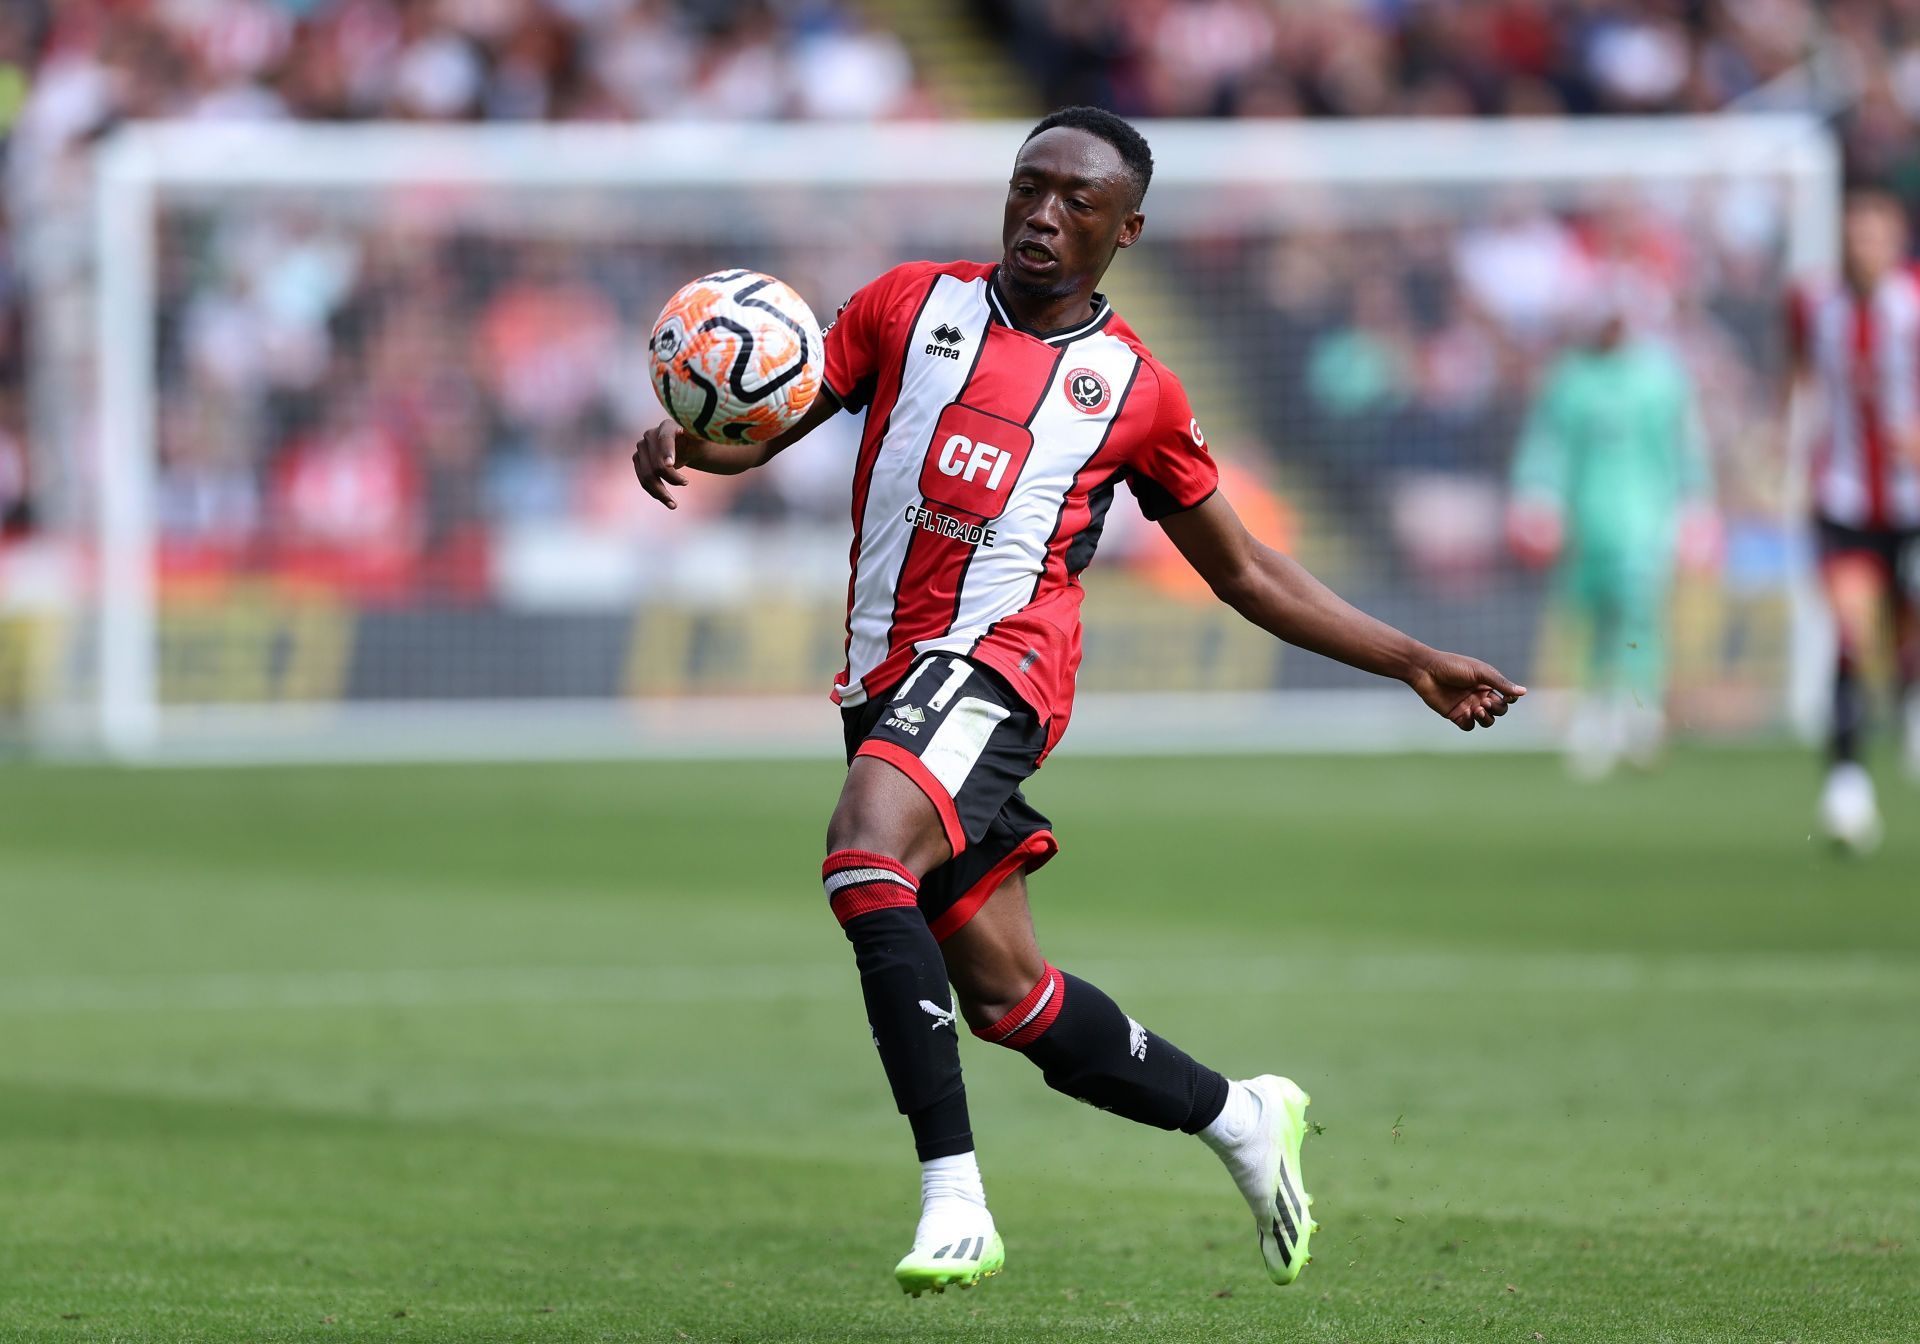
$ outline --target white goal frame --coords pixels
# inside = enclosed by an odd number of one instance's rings
[[[91,212],[97,267],[92,336],[99,356],[98,679],[92,715],[95,744],[117,759],[509,758],[834,750],[835,722],[820,703],[769,702],[759,719],[793,726],[789,733],[730,733],[727,702],[538,701],[169,708],[159,702],[155,568],[156,208],[166,187],[417,184],[551,186],[776,183],[873,181],[1000,184],[1026,122],[874,126],[723,124],[672,127],[136,124],[119,129],[97,152]],[[1840,163],[1832,136],[1814,119],[1793,114],[1577,121],[1163,122],[1144,127],[1156,151],[1156,181],[1199,185],[1536,182],[1691,179],[1749,170],[1779,174],[1790,182],[1788,263],[1795,274],[1832,265],[1836,252]],[[1372,691],[1283,691],[1251,696],[1086,697],[1074,728],[1074,747],[1093,750],[1440,749],[1456,740],[1398,689]],[[1789,682],[1796,720],[1804,720],[1818,696],[1817,637],[1796,636]],[[1543,746],[1550,715],[1528,714],[1493,737],[1507,747]],[[1795,624],[1807,629],[1816,603],[1801,595]]]

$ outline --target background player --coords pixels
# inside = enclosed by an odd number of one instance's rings
[[[1542,564],[1558,556],[1557,595],[1587,636],[1584,684],[1568,733],[1568,766],[1578,778],[1600,778],[1623,757],[1650,766],[1664,743],[1669,599],[1683,527],[1710,518],[1711,478],[1691,376],[1670,348],[1631,329],[1628,291],[1612,287],[1595,300],[1584,334],[1549,366],[1527,418],[1512,471],[1511,538],[1522,557]]]
[[[1821,825],[1833,840],[1858,850],[1876,845],[1881,825],[1873,783],[1861,757],[1869,715],[1862,675],[1892,632],[1895,689],[1904,709],[1908,769],[1920,774],[1920,614],[1915,605],[1920,535],[1920,282],[1905,261],[1906,227],[1899,203],[1881,190],[1855,187],[1845,198],[1842,273],[1839,283],[1810,284],[1794,295],[1789,324],[1796,386],[1811,392],[1816,424],[1813,459],[1812,498],[1822,584],[1835,620],[1837,639],[1829,739],[1829,771],[1819,807]]]
[[[1095,986],[1051,966],[1038,951],[1023,878],[1057,850],[1050,826],[1018,790],[1066,729],[1079,657],[1079,573],[1091,559],[1114,488],[1123,480],[1220,598],[1273,635],[1377,674],[1399,678],[1460,729],[1491,725],[1523,691],[1483,662],[1433,650],[1344,603],[1287,557],[1254,541],[1228,505],[1183,391],[1094,288],[1118,251],[1138,241],[1152,162],[1146,143],[1128,123],[1094,108],[1071,108],[1042,120],[1021,148],[1008,186],[999,263],[909,263],[856,293],[830,329],[821,401],[792,432],[764,446],[706,444],[660,424],[635,449],[640,483],[669,508],[686,468],[730,474],[759,465],[844,407],[869,410],[853,478],[854,535],[846,670],[837,682],[851,764],[829,828],[824,878],[831,907],[854,948],[871,1028],[898,1107],[909,1119],[922,1165],[922,1218],[895,1276],[909,1292],[975,1283],[1005,1259],[974,1158],[949,980],[976,1035],[1026,1054],[1054,1089],[1141,1123],[1198,1134],[1221,1156],[1252,1210],[1270,1277],[1288,1284],[1306,1263],[1312,1224],[1298,1166],[1307,1095],[1282,1077],[1231,1082],[1133,1020]]]

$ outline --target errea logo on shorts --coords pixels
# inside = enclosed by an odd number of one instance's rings
[[[918,487],[924,499],[959,514],[967,521],[985,523],[1002,515],[1032,449],[1032,435],[1023,425],[953,402],[942,412],[928,445]]]
[[[891,710],[885,726],[890,729],[904,733],[910,736],[919,736],[920,725],[924,724],[927,716],[924,710],[910,703]]]

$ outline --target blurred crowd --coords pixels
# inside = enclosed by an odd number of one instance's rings
[[[310,205],[272,212],[181,211],[163,232],[159,518],[173,572],[262,566],[380,598],[402,598],[423,585],[445,596],[481,597],[499,577],[490,560],[503,536],[615,529],[627,537],[657,519],[632,487],[626,456],[633,430],[661,417],[648,381],[631,375],[645,363],[645,324],[674,285],[725,263],[710,247],[629,247],[609,227],[557,239],[540,235],[569,209],[551,200],[480,201],[487,218],[443,219],[430,231],[408,227],[406,205],[387,195],[342,213]],[[713,485],[688,498],[689,511],[840,524],[846,503],[840,491],[825,495],[782,462],[777,470]],[[805,289],[838,282],[833,265],[801,248],[761,258]],[[500,227],[500,209],[541,212],[522,228]],[[582,211],[620,210],[621,202],[598,192]]]
[[[1862,151],[1890,150],[1894,122],[1910,126],[1920,114],[1920,7],[1907,0],[973,0],[1052,102],[1093,101],[1134,116],[1443,116],[1717,112],[1737,103],[1787,105],[1830,99],[1860,108],[1852,119]]]
[[[270,534],[283,562],[348,568],[359,585],[378,590],[430,557],[450,585],[472,583],[485,529],[592,511],[611,451],[649,409],[631,403],[642,322],[673,281],[726,259],[450,226],[431,236],[333,210],[170,214],[162,240],[162,523],[183,554],[220,555]],[[1634,286],[1684,345],[1737,438],[1777,327],[1778,205],[1731,189],[1654,207],[1507,199],[1437,222],[1343,228],[1189,249],[1166,262],[1243,334],[1263,442],[1402,535],[1402,555],[1419,573],[1447,572],[1437,519],[1480,537],[1486,502],[1457,495],[1462,473],[1496,478],[1539,358],[1595,284]],[[898,37],[875,27],[854,0],[9,0],[0,7],[0,126],[13,182],[80,164],[89,144],[123,118],[629,121],[704,117],[865,119],[936,116],[941,110]],[[1858,165],[1920,192],[1920,3],[1718,0],[956,0],[976,7],[1031,77],[1039,102],[1096,101],[1130,114],[1201,116],[1533,115],[1714,110],[1728,105],[1830,107]],[[31,524],[23,290],[0,215],[0,529]],[[762,260],[829,302],[890,259],[795,253]],[[799,471],[716,495],[741,514],[833,513]]]
[[[0,145],[18,201],[22,179],[76,173],[88,145],[119,121],[141,118],[455,121],[693,119],[714,117],[867,119],[934,115],[936,109],[897,36],[874,27],[844,0],[3,0],[0,4]],[[26,529],[32,518],[31,462],[25,447],[25,308],[4,204],[0,204],[0,535]],[[228,348],[227,379],[250,374],[243,300],[198,305],[192,343]],[[342,261],[305,248],[296,255],[321,271]],[[296,303],[321,303],[328,282],[316,280]],[[274,298],[256,293],[259,320],[272,323]],[[259,359],[298,359],[282,351]]]
[[[1311,480],[1363,534],[1392,540],[1373,563],[1429,588],[1459,588],[1501,563],[1500,522],[1505,474],[1545,360],[1614,315],[1680,352],[1700,390],[1729,519],[1774,520],[1783,502],[1772,371],[1782,367],[1783,217],[1777,197],[1755,184],[1701,184],[1685,192],[1599,190],[1553,199],[1516,189],[1468,204],[1429,197],[1375,205],[1364,220],[1228,240],[1186,253],[1178,264],[1198,292],[1222,296],[1207,309],[1227,326],[1240,380],[1258,389],[1259,438],[1282,446],[1290,480]],[[1734,564],[1762,559],[1743,551]]]

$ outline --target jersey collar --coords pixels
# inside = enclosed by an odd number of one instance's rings
[[[1049,344],[1063,345],[1091,334],[1104,326],[1112,315],[1112,310],[1105,296],[1097,291],[1091,297],[1092,313],[1088,320],[1070,327],[1044,332],[1023,325],[1012,317],[1010,310],[999,293],[998,278],[999,267],[996,265],[988,278],[986,289],[991,312],[996,319],[1004,325]]]

